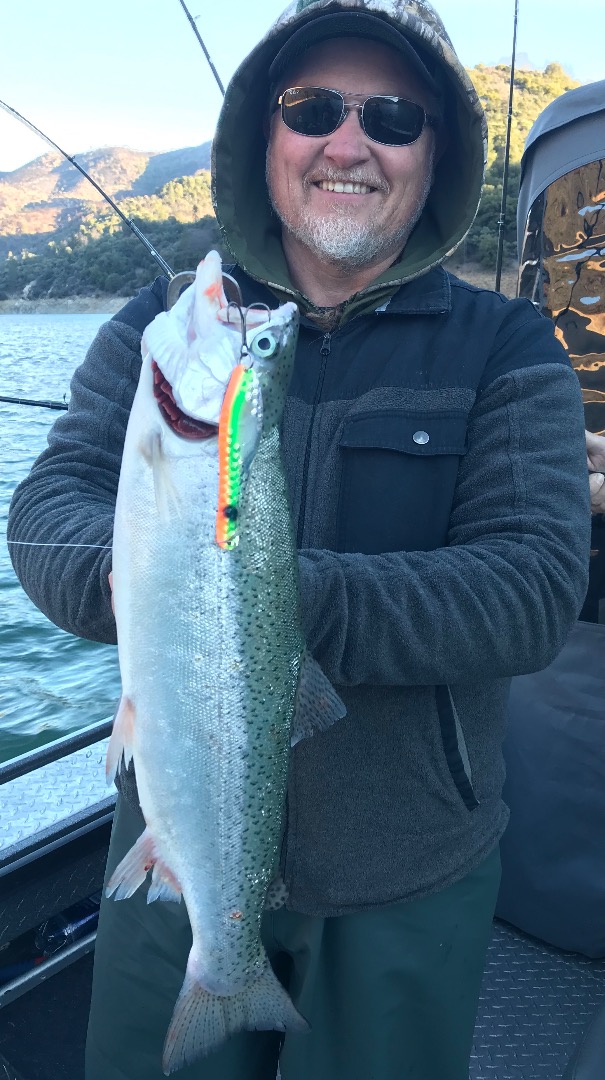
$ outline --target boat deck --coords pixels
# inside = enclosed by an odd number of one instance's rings
[[[548,947],[521,934],[505,924],[495,922],[485,975],[469,1080],[560,1080],[574,1049],[599,1005],[605,1003],[605,961],[593,961]],[[4,1008],[0,1014],[0,1080],[83,1080],[83,1058],[93,959],[89,954]]]
[[[0,787],[0,947],[100,888],[115,795],[106,789],[103,774],[106,741],[95,741],[23,775],[15,775]],[[559,1080],[598,1006],[605,1004],[605,960],[596,961],[548,946],[497,920],[490,946],[480,1002],[469,1080]],[[35,971],[0,987],[0,1080],[81,1080],[92,971],[93,933],[63,950]]]

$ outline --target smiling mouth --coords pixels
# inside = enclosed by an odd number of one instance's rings
[[[323,191],[348,194],[365,195],[369,194],[377,190],[377,189],[366,184],[360,183],[332,181],[330,180],[321,180],[315,182],[315,186]]]

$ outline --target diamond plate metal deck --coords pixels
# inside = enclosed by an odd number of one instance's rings
[[[0,787],[0,866],[11,862],[24,850],[43,845],[45,840],[72,826],[95,809],[110,809],[115,801],[115,789],[106,787],[104,765],[108,740],[103,740],[15,779]]]
[[[605,1003],[605,960],[595,961],[576,954],[565,953],[526,936],[504,923],[496,922],[489,950],[481,996],[470,1071],[470,1080],[560,1080],[575,1047],[580,1040],[598,1006]],[[605,1079],[605,1047],[603,1073]]]

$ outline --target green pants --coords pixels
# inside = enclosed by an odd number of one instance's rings
[[[311,1027],[310,1034],[286,1035],[276,1032],[249,1032],[232,1037],[220,1050],[175,1074],[182,1080],[275,1080],[278,1064],[284,1080],[466,1080],[480,986],[500,876],[498,849],[465,879],[435,895],[374,910],[325,919],[301,915],[284,909],[264,916],[263,939],[274,969]],[[184,904],[157,901],[147,906],[145,888],[126,901],[103,900],[100,916],[87,1050],[86,1080],[162,1080],[161,1059],[164,1039],[185,969],[192,938]],[[110,873],[144,828],[142,819],[119,798],[108,861]]]

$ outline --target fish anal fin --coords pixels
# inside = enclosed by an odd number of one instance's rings
[[[302,660],[291,728],[291,745],[294,746],[303,739],[310,737],[317,731],[325,731],[346,715],[346,707],[319,665],[308,652],[304,652]]]
[[[182,890],[179,882],[167,864],[159,857],[153,865],[152,879],[147,896],[147,904],[151,903],[156,900],[180,902],[182,895]]]
[[[115,893],[115,900],[130,898],[145,880],[148,872],[156,861],[155,845],[150,831],[147,827],[115,869],[106,887],[106,896],[110,897]]]
[[[114,781],[122,759],[127,769],[133,755],[133,742],[136,711],[132,700],[126,695],[122,695],[114,717],[112,732],[108,746],[106,762],[106,777],[108,785]]]
[[[268,961],[257,979],[243,990],[227,996],[208,992],[195,974],[190,953],[186,975],[173,1015],[166,1039],[162,1064],[165,1075],[170,1075],[187,1064],[191,1064],[217,1048],[231,1035],[244,1030],[270,1030],[306,1032],[310,1026],[296,1009],[287,993],[275,975]]]

